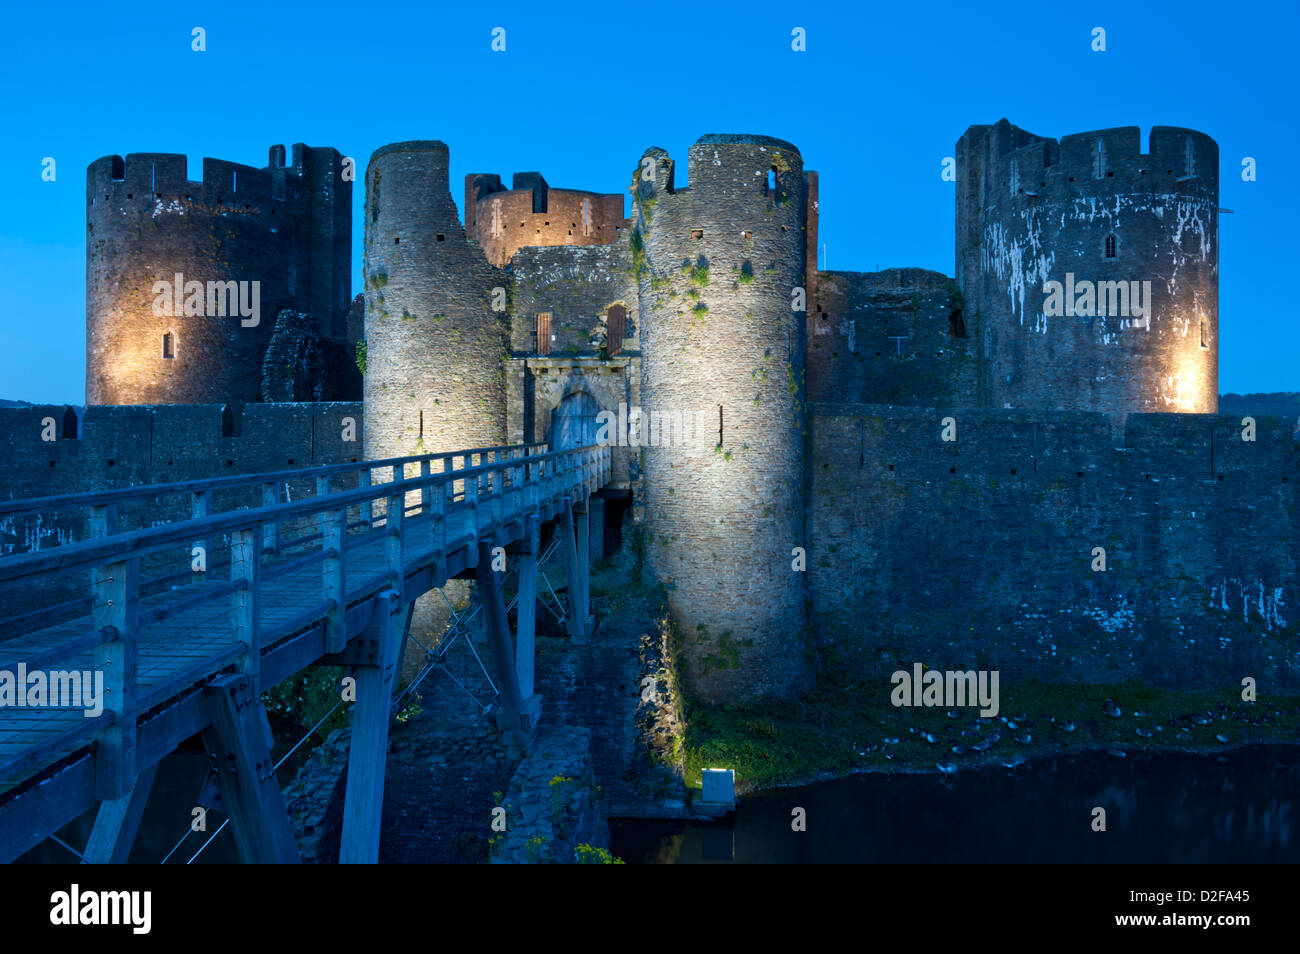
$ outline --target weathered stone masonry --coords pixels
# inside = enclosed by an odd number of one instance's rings
[[[1046,140],[1002,121],[992,126],[971,126],[957,144],[956,264],[969,326],[982,362],[979,403],[986,406],[1099,410],[1118,418],[1129,412],[1216,412],[1218,393],[1218,145],[1208,136],[1191,130],[1158,126],[1151,129],[1149,151],[1142,153],[1138,127],[1122,127]],[[1044,283],[1067,281],[1067,273],[1091,282],[1151,282],[1150,320],[1120,315],[1049,316],[1044,313]]]
[[[1217,144],[1195,131],[1155,126],[1146,153],[1133,126],[1047,140],[1002,122],[970,127],[957,143],[956,279],[926,270],[817,271],[818,179],[790,143],[759,136],[706,135],[689,149],[689,188],[674,185],[674,159],[652,147],[633,171],[631,218],[618,194],[551,188],[539,173],[518,173],[509,191],[491,173],[466,176],[465,227],[450,193],[448,148],[440,142],[397,143],[376,151],[367,170],[365,308],[349,305],[336,255],[344,190],[320,177],[333,151],[296,148],[292,171],[275,152],[266,171],[207,161],[201,192],[185,181],[182,157],[138,155],[100,160],[88,172],[88,334],[92,401],[230,401],[261,385],[266,340],[214,338],[192,380],[168,379],[139,355],[157,343],[156,318],[137,322],[117,302],[155,267],[270,271],[263,303],[285,300],[353,340],[364,320],[367,356],[365,453],[380,457],[588,434],[595,413],[624,405],[697,423],[687,442],[616,449],[614,491],[631,494],[644,525],[647,566],[664,585],[686,641],[687,682],[699,696],[722,703],[793,694],[812,684],[808,629],[833,658],[861,667],[911,659],[966,668],[990,661],[1017,673],[1092,680],[1138,677],[1173,685],[1215,685],[1247,675],[1295,682],[1296,656],[1295,450],[1288,423],[1260,421],[1257,442],[1241,441],[1241,421],[1217,417]],[[32,442],[31,410],[3,419],[10,455],[1,491],[12,496],[223,472],[225,459],[252,470],[349,455],[346,447],[287,453],[279,430],[263,456],[233,449],[278,412],[214,408],[91,408],[82,441]],[[1075,280],[1152,282],[1151,317],[1045,315],[1043,284]],[[310,342],[296,332],[272,352],[272,366],[300,359]],[[7,528],[6,546],[22,546],[65,527]],[[299,228],[276,233],[281,212],[297,208]],[[1108,571],[1092,572],[1093,547],[1106,548]],[[791,569],[794,547],[808,551],[807,573]],[[956,420],[957,440],[939,439],[945,416]],[[538,344],[538,315],[550,316],[547,346]]]
[[[9,499],[47,496],[352,462],[364,459],[361,403],[248,404],[240,408],[227,405],[89,406],[78,419],[77,409],[62,406],[0,407],[0,496]],[[86,514],[84,508],[0,519],[0,554],[87,539]],[[190,517],[190,502],[185,494],[158,499],[146,498],[118,504],[118,521],[123,528],[146,527]],[[214,491],[213,505],[218,511],[261,504],[260,491],[255,488]],[[36,608],[46,597],[30,589],[6,590],[4,610],[16,613]],[[315,493],[315,479],[287,481],[281,489],[281,499],[295,499]],[[46,420],[55,422],[54,441],[43,440]],[[216,541],[211,541],[214,561],[225,551]],[[61,586],[75,586],[76,579],[61,577]],[[295,530],[287,525],[284,540],[292,539]]]
[[[646,261],[639,272],[642,303],[642,397],[648,413],[705,415],[708,427],[685,442],[648,449],[644,484],[647,563],[669,592],[669,603],[686,639],[686,678],[694,691],[713,702],[759,695],[786,696],[811,686],[802,577],[791,572],[792,549],[804,539],[803,489],[805,421],[805,316],[791,296],[805,284],[806,191],[800,154],[791,144],[767,137],[705,136],[689,152],[690,189],[674,189],[672,160],[660,150],[646,153],[657,169],[652,181],[639,174],[636,193]]]
[[[345,321],[351,298],[351,181],[343,177],[341,155],[334,149],[293,145],[292,166],[286,166],[284,146],[271,147],[266,169],[205,158],[202,181],[189,181],[185,155],[141,153],[100,158],[87,168],[87,404],[204,404],[261,400],[261,364],[281,308],[310,314],[329,346],[328,397],[344,396],[356,385]],[[246,325],[237,315],[154,315],[155,282],[175,283],[178,273],[184,282],[260,283],[258,323]]]
[[[1255,442],[1242,441],[1241,419],[1210,415],[1130,414],[1120,447],[1114,446],[1108,419],[1100,413],[939,409],[827,404],[814,406],[809,578],[818,634],[842,663],[881,673],[918,660],[938,669],[999,668],[1004,683],[1036,677],[1061,681],[1110,682],[1137,679],[1168,686],[1236,691],[1248,674],[1278,693],[1300,689],[1300,617],[1294,604],[1300,565],[1295,492],[1300,470],[1291,421],[1260,417]],[[942,441],[945,417],[955,420],[957,440]],[[1096,547],[1105,548],[1106,570],[1095,571]]]

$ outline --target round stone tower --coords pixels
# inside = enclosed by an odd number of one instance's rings
[[[687,679],[698,696],[713,702],[748,702],[764,696],[787,697],[811,686],[813,670],[806,652],[804,574],[793,569],[793,548],[804,547],[804,313],[806,186],[799,151],[789,143],[764,137],[709,135],[689,150],[689,189],[673,190],[673,161],[661,150],[649,150],[635,172],[631,248],[643,303],[642,439],[645,444],[645,543],[647,564],[668,589],[670,607],[682,631]]]
[[[202,181],[189,181],[185,155],[147,154],[102,157],[87,169],[87,404],[225,403],[260,400],[263,357],[281,308],[311,313],[324,336],[344,337],[340,324],[350,301],[351,183],[343,179],[337,150],[294,145],[292,166],[286,167],[284,146],[273,146],[265,169],[204,158]]]
[[[1218,146],[1209,136],[1185,128],[1153,127],[1148,152],[1142,153],[1139,128],[1127,127],[1077,134],[1058,141],[1029,134],[1004,120],[993,126],[971,126],[957,144],[956,265],[968,330],[978,340],[983,359],[980,402],[993,407],[1057,408],[1102,411],[1117,420],[1131,412],[1218,412]]]
[[[368,167],[365,212],[365,320],[366,366],[364,394],[366,455],[372,459],[503,445],[506,433],[504,362],[507,344],[504,291],[508,284],[504,272],[489,264],[481,248],[467,239],[449,188],[449,151],[441,141],[418,141],[387,145],[373,153]],[[494,300],[503,310],[493,311]]]

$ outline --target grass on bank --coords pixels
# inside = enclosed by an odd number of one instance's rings
[[[1135,683],[1096,685],[1001,681],[999,716],[980,718],[977,708],[946,709],[892,706],[889,673],[855,676],[833,663],[822,673],[817,687],[801,698],[746,707],[707,707],[684,697],[685,732],[682,747],[687,787],[699,788],[703,768],[734,768],[738,793],[873,770],[895,772],[948,770],[1011,762],[1067,750],[1198,751],[1247,744],[1300,742],[1300,696],[1262,697],[1253,703],[1241,701],[1240,691],[1227,686],[1223,692],[1189,692],[1161,689]],[[1120,716],[1106,715],[1108,700],[1120,708]],[[974,745],[992,742],[982,751]]]

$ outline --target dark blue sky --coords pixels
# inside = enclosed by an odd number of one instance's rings
[[[791,140],[821,177],[821,234],[832,270],[912,265],[953,273],[953,185],[940,179],[941,163],[967,125],[1007,119],[1046,137],[1122,125],[1171,125],[1200,129],[1218,140],[1221,152],[1221,231],[1221,391],[1300,390],[1300,322],[1296,315],[1296,224],[1300,219],[1296,110],[1300,8],[1295,2],[1230,5],[1221,2],[949,4],[773,3],[516,3],[443,5],[426,3],[118,3],[20,4],[5,10],[8,42],[0,66],[4,137],[0,173],[9,188],[0,216],[0,280],[7,302],[0,314],[0,398],[79,403],[84,399],[84,167],[100,155],[150,151],[186,153],[195,179],[204,155],[262,166],[271,143],[333,145],[364,166],[374,148],[399,139],[443,139],[451,148],[453,196],[466,172],[541,171],[554,186],[622,192],[643,149],[660,145],[684,163],[687,146],[705,132],[754,132]],[[362,187],[357,182],[354,273],[360,272]],[[1258,182],[1244,183],[1239,173],[1245,155],[1258,161]],[[507,28],[507,52],[490,52],[491,29]],[[791,29],[806,28],[808,52],[791,52]],[[207,53],[189,49],[194,26],[207,29]],[[1107,29],[1107,52],[1089,49],[1096,25]],[[56,158],[57,181],[42,182],[41,163]]]

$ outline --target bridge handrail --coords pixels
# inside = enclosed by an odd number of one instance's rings
[[[273,483],[281,480],[323,476],[459,457],[548,447],[544,441],[524,444],[477,448],[431,454],[376,460],[365,460],[304,468],[183,481],[161,484],[150,484],[104,491],[91,491],[31,498],[18,498],[0,501],[0,516],[16,513],[70,509],[85,506],[101,506],[144,497],[155,497]],[[540,453],[525,453],[525,458],[533,458]]]
[[[360,504],[372,529],[367,502],[380,498],[386,503],[385,529],[356,538],[352,545],[388,540],[388,571],[400,588],[406,575],[403,547],[405,502],[414,493],[435,526],[442,518],[442,556],[466,545],[464,532],[449,540],[445,519],[452,508],[472,513],[470,542],[505,526],[507,497],[514,496],[519,506],[510,508],[511,521],[548,501],[547,505],[593,491],[611,468],[612,454],[609,446],[595,445],[508,458],[454,470],[454,461],[442,472],[433,474],[427,460],[470,456],[475,451],[392,459],[391,463],[366,462],[372,466],[393,466],[388,483],[364,482],[354,490],[331,491],[329,476],[317,473],[316,494],[296,501],[264,506],[196,516],[171,524],[109,535],[102,508],[92,519],[93,538],[80,543],[0,557],[0,583],[25,579],[42,572],[95,567],[92,585],[107,587],[95,597],[93,629],[70,634],[56,645],[22,647],[0,644],[0,661],[40,666],[92,650],[94,669],[104,671],[107,702],[94,720],[72,719],[5,760],[6,773],[40,768],[41,760],[70,743],[94,743],[95,797],[121,799],[135,782],[138,716],[179,690],[235,664],[256,681],[267,631],[258,622],[257,599],[231,601],[231,644],[193,656],[187,666],[148,686],[140,681],[136,639],[140,627],[194,605],[248,590],[255,594],[268,579],[321,560],[327,566],[321,603],[286,620],[278,620],[266,638],[276,640],[276,631],[291,632],[324,620],[326,653],[343,649],[349,637],[346,624],[339,633],[337,616],[346,613],[348,594],[342,569],[348,508]],[[232,579],[144,611],[140,605],[140,557],[225,530],[231,533]],[[322,549],[262,572],[264,526],[312,514],[321,514]],[[419,474],[407,477],[407,465],[424,461]],[[459,500],[451,492],[457,482],[465,486]],[[320,470],[312,467],[295,473],[300,477]],[[478,517],[486,503],[486,526]]]
[[[295,501],[256,508],[241,509],[88,540],[58,547],[0,556],[0,584],[10,583],[42,573],[121,562],[154,553],[176,544],[236,530],[242,530],[329,510],[336,510],[385,498],[510,470],[535,468],[549,461],[581,458],[584,463],[603,462],[611,455],[608,446],[591,445],[583,448],[574,448],[489,463],[463,469],[394,479],[384,483],[308,497]],[[418,463],[424,456],[394,459],[394,464]]]

